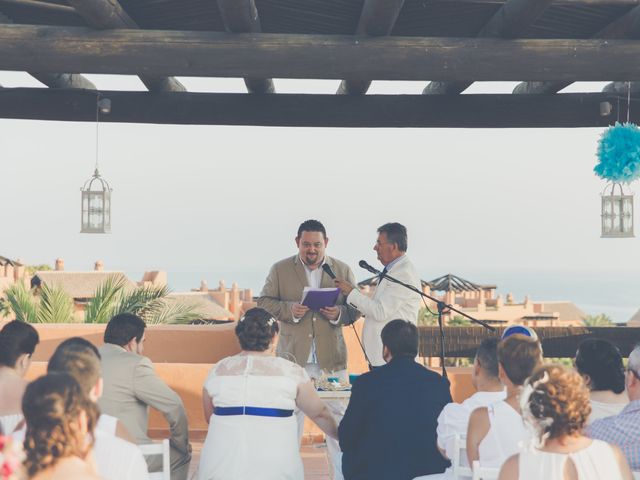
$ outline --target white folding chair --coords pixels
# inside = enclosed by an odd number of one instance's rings
[[[473,474],[472,469],[468,466],[466,448],[466,435],[455,434],[453,441],[453,454],[451,459],[452,467],[453,479],[458,480],[464,478],[471,478]]]
[[[169,440],[165,439],[160,443],[156,443],[141,445],[139,447],[144,457],[151,456],[162,455],[162,470],[158,472],[149,473],[149,480],[170,480],[170,453]]]
[[[634,471],[633,473],[632,471],[635,480],[640,480],[640,471]]]
[[[473,461],[473,468],[472,466],[473,473],[472,480],[497,480],[498,478],[500,469],[492,467],[481,467],[479,461]]]

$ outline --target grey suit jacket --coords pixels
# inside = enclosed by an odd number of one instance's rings
[[[280,323],[280,333],[277,349],[278,355],[304,366],[309,356],[313,337],[315,337],[318,362],[321,368],[328,371],[338,371],[346,368],[346,348],[342,332],[342,325],[353,322],[359,318],[360,314],[356,309],[346,305],[344,296],[340,293],[337,302],[341,309],[340,321],[335,325],[319,312],[310,311],[296,323],[291,312],[291,305],[300,302],[304,287],[308,285],[304,267],[298,255],[280,261],[273,265],[258,300],[258,305],[271,313]],[[355,284],[355,278],[352,271],[345,263],[330,257],[325,257],[325,262],[330,266],[337,277]],[[323,271],[321,283],[321,287],[334,287],[334,281]]]
[[[146,357],[130,352],[119,346],[111,344],[106,344],[99,348],[102,359],[102,370],[104,382],[104,392],[98,403],[102,412],[119,418],[138,444],[152,443],[147,434],[148,424],[148,406],[153,407],[161,412],[169,424],[171,435],[170,443],[172,448],[190,458],[187,417],[181,398],[158,377],[150,360]]]

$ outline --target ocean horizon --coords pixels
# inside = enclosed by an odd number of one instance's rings
[[[497,285],[497,293],[505,300],[507,293],[513,293],[515,302],[520,303],[527,294],[532,301],[571,301],[588,315],[606,314],[616,322],[627,322],[640,308],[640,274],[633,272],[597,272],[529,271],[523,270],[522,272],[488,271],[459,272],[459,276],[476,283]],[[234,281],[242,288],[251,288],[254,296],[259,294],[267,274],[267,270],[232,268],[211,268],[209,269],[167,269],[169,287],[173,291],[186,291],[199,288],[201,280],[205,280],[210,288],[217,288],[220,280],[224,280],[228,288]],[[127,271],[131,279],[138,280],[143,276],[141,271]],[[358,281],[368,278],[369,274],[355,274]],[[421,277],[427,281],[443,274]]]

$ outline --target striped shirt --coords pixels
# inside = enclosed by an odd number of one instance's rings
[[[640,470],[640,400],[636,400],[631,402],[617,415],[604,418],[594,421],[591,425],[587,427],[587,434],[592,438],[602,440],[620,448],[630,465],[631,469],[635,471]]]

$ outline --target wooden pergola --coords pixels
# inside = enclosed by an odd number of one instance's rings
[[[627,118],[627,82],[631,82],[632,102],[640,85],[640,0],[0,0],[0,70],[25,71],[49,88],[0,88],[0,118],[76,121],[95,121],[97,96],[111,99],[111,113],[101,115],[100,121],[116,122],[186,124],[337,127],[602,127]],[[192,93],[174,77],[244,77],[247,93]],[[278,94],[276,78],[341,80],[335,94]],[[100,91],[83,74],[137,74],[148,91]],[[422,95],[372,95],[366,93],[374,80],[405,80],[425,82]],[[510,94],[465,94],[465,90],[475,81],[521,81]],[[558,93],[577,81],[611,81],[601,93]],[[639,122],[640,108],[631,108],[631,121]]]

